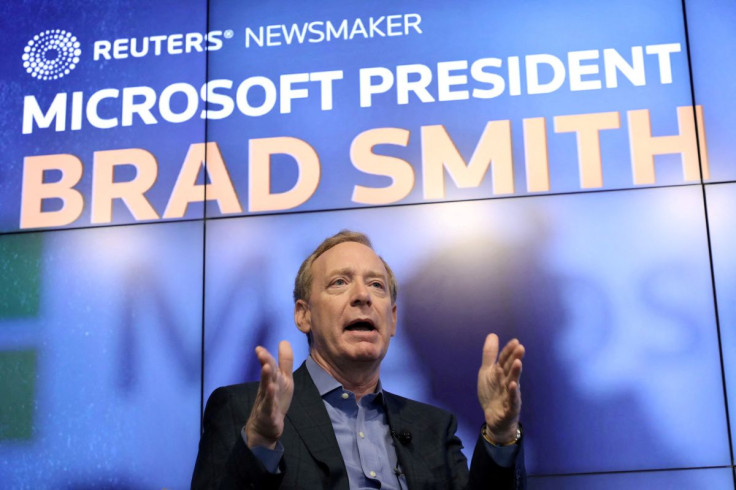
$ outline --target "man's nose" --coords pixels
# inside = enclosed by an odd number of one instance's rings
[[[353,285],[351,303],[352,305],[357,306],[365,304],[368,305],[372,304],[372,299],[369,288],[361,281],[355,281]]]

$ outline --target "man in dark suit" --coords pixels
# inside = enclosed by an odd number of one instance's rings
[[[295,323],[308,337],[311,357],[292,375],[293,357],[290,345],[284,341],[279,344],[278,361],[262,346],[255,349],[262,367],[260,382],[221,388],[212,393],[205,411],[203,432],[192,482],[192,488],[273,488],[306,489],[390,488],[399,489],[525,488],[525,476],[519,417],[521,402],[519,380],[524,347],[516,340],[510,341],[498,355],[498,338],[492,333],[486,338],[478,381],[478,396],[485,418],[469,470],[456,434],[456,417],[437,408],[384,392],[379,381],[380,364],[395,333],[397,285],[390,267],[373,250],[367,236],[347,230],[325,240],[302,264],[295,283]]]

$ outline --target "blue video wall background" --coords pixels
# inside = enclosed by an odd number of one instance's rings
[[[366,232],[399,278],[398,329],[382,368],[382,382],[388,390],[443,407],[458,415],[460,437],[471,447],[482,416],[474,395],[483,337],[490,331],[525,343],[522,414],[530,488],[736,488],[734,471],[736,384],[736,223],[736,149],[732,137],[736,100],[730,95],[736,51],[736,5],[733,1],[509,2],[297,2],[293,1],[57,2],[34,0],[0,6],[0,23],[7,40],[0,62],[0,147],[5,155],[0,165],[0,479],[7,488],[187,488],[196,456],[203,402],[217,386],[257,379],[253,347],[290,339],[298,364],[308,355],[306,340],[293,324],[292,281],[301,262],[323,238],[345,228]]]

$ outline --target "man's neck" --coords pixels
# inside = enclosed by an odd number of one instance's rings
[[[329,363],[324,359],[319,356],[316,352],[312,351],[310,354],[314,361],[343,386],[343,388],[355,394],[356,400],[360,400],[365,395],[375,392],[380,376],[380,362],[376,363],[347,363],[344,365],[336,366]]]

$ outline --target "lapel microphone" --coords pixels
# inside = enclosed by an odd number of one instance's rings
[[[406,430],[397,431],[391,430],[391,435],[396,439],[403,445],[408,445],[412,439],[412,435],[410,431]]]

